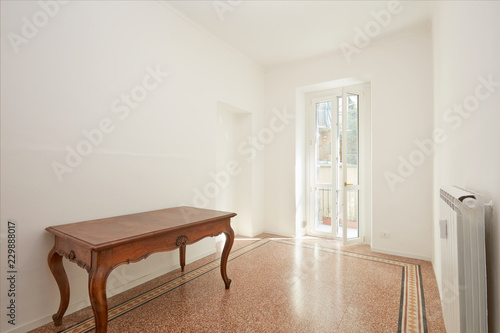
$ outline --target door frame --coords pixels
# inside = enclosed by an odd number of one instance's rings
[[[371,144],[371,88],[370,83],[364,83],[308,93],[304,95],[306,104],[305,108],[306,114],[305,118],[306,158],[306,212],[307,222],[306,231],[308,235],[342,240],[344,245],[363,243],[371,241],[371,171],[372,167]],[[315,202],[313,193],[315,184],[314,176],[315,168],[314,160],[315,156],[315,144],[313,140],[315,136],[315,103],[327,100],[332,100],[332,122],[337,119],[337,98],[351,92],[359,94],[359,115],[358,122],[359,130],[358,137],[359,169],[358,182],[359,186],[352,186],[351,189],[359,189],[358,212],[359,238],[347,239],[346,224],[344,225],[341,238],[337,236],[337,221],[332,222],[332,233],[315,231]],[[337,165],[336,170],[332,174],[338,182],[338,163],[334,161]],[[342,115],[346,118],[346,103],[342,103],[343,110]],[[345,202],[346,188],[343,183],[343,202]],[[332,196],[335,204],[337,187]],[[347,172],[345,167],[342,172]],[[344,139],[343,145],[347,144]],[[346,151],[345,146],[342,151]]]

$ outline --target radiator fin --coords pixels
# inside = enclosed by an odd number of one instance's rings
[[[477,333],[487,333],[486,271],[484,212],[484,201],[481,195],[455,187],[443,187],[440,191],[440,221],[446,220],[446,237],[441,238],[441,280],[439,284],[444,318],[447,332],[452,333],[472,332]]]

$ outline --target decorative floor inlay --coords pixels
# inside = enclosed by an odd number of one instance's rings
[[[372,268],[363,264],[363,274],[370,275],[371,269],[376,270],[389,271],[392,277],[390,283],[394,292],[390,295],[394,305],[389,321],[391,329],[375,330],[378,332],[395,331],[397,326],[397,332],[420,333],[428,333],[422,278],[421,265],[401,260],[405,258],[392,259],[386,255],[377,256],[343,250],[334,247],[339,246],[331,243],[312,240],[269,238],[263,238],[230,252],[229,261],[255,250],[256,259],[264,253],[270,253],[278,250],[277,245],[292,246],[296,249],[303,249],[308,256],[313,256],[310,250],[333,254],[328,260],[328,264],[336,258],[345,258],[352,263],[357,262],[347,258],[357,259],[369,261]],[[137,309],[156,299],[160,300],[160,296],[164,295],[187,283],[196,279],[220,267],[220,259],[215,259],[201,266],[169,280],[128,300],[109,308],[109,321],[112,321],[129,313],[133,314],[132,310]],[[58,332],[69,333],[77,333],[94,331],[94,318],[91,316],[75,324]],[[374,328],[366,328],[365,332],[375,332]],[[378,264],[390,265],[391,269],[384,268]],[[238,260],[234,262],[235,267],[243,263]],[[399,278],[401,282],[400,291],[398,285]],[[331,332],[335,326],[328,327]],[[401,271],[401,279],[397,273]],[[373,290],[374,295],[379,290]],[[399,303],[399,313],[396,312]],[[376,317],[371,319],[381,321]],[[266,275],[265,270],[261,273]],[[221,277],[217,275],[217,280]]]
[[[394,265],[402,267],[402,275],[401,294],[400,309],[398,325],[398,332],[415,333],[428,332],[425,311],[425,303],[423,293],[423,289],[420,265],[362,254],[314,245],[304,244],[299,245],[303,247],[322,251],[326,252],[335,253],[355,258],[373,261],[378,263]],[[277,240],[275,242],[297,246],[296,241],[282,240]]]
[[[188,282],[203,275],[204,274],[219,267],[220,267],[220,259],[217,259],[195,270],[187,272],[183,275],[138,296],[109,309],[108,314],[109,322],[120,316],[139,307],[144,304],[151,301]],[[62,333],[82,333],[92,331],[95,327],[94,317],[91,317],[75,325],[58,332]],[[230,261],[256,248],[265,244],[271,240],[267,238],[264,238],[248,245],[240,249],[231,252],[228,261]]]

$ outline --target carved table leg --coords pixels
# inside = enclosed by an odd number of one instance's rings
[[[59,326],[62,325],[62,319],[64,314],[68,307],[70,296],[70,290],[69,285],[68,278],[63,265],[62,260],[62,256],[55,251],[56,246],[54,246],[48,255],[48,264],[51,271],[56,281],[59,288],[60,294],[60,304],[57,313],[52,316],[55,326]]]
[[[186,246],[185,244],[179,247],[180,260],[181,272],[184,272],[185,263],[186,251]]]
[[[107,268],[103,267],[98,267],[94,272],[93,268],[89,273],[89,296],[93,311],[94,315],[95,325],[97,333],[103,333],[107,332],[108,316],[108,310],[106,294],[106,282],[109,272]]]
[[[224,232],[226,239],[221,258],[221,266],[220,266],[222,278],[225,284],[225,289],[229,289],[231,283],[231,279],[228,278],[226,270],[227,266],[228,257],[234,241],[234,232],[230,226],[228,232]]]

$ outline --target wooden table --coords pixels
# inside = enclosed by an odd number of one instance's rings
[[[224,232],[226,239],[222,254],[220,269],[225,288],[229,289],[231,281],[227,276],[226,269],[228,257],[234,240],[234,233],[230,225],[230,219],[237,214],[233,213],[189,207],[177,207],[167,209],[74,223],[48,227],[47,231],[55,235],[55,244],[48,256],[48,265],[58,285],[60,293],[60,305],[57,312],[52,318],[56,326],[61,326],[63,316],[68,307],[70,294],[69,283],[62,261],[63,256],[88,271],[89,287],[89,296],[94,315],[96,330],[99,333],[107,331],[108,314],[106,291],[106,281],[111,271],[117,266],[139,261],[146,258],[153,253],[173,250],[179,248],[181,270],[184,271],[186,245],[194,243],[208,236],[216,236]]]

